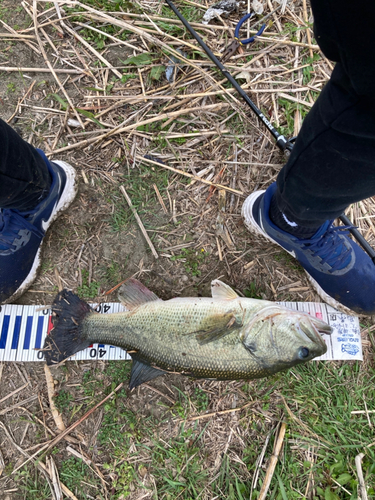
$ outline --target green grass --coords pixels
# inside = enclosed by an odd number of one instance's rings
[[[157,203],[157,199],[153,184],[156,184],[161,195],[165,192],[168,185],[169,175],[169,171],[164,169],[142,164],[137,171],[132,171],[124,174],[122,183],[123,183],[134,207],[136,208],[138,215],[142,217],[145,227],[149,226],[142,216],[155,214],[155,207]],[[133,221],[134,217],[126,202],[123,197],[119,198],[119,194],[117,191],[110,194],[110,202],[114,202],[115,210],[111,216],[110,223],[114,231],[117,232],[125,228]]]
[[[204,250],[205,249],[197,250],[189,248],[183,248],[180,254],[171,257],[171,260],[174,261],[181,260],[185,269],[186,273],[195,276],[201,276],[200,266],[204,261],[207,255]]]
[[[82,285],[77,287],[77,292],[76,290],[77,295],[85,299],[93,299],[99,295],[99,291],[102,286],[97,281],[93,281],[89,284],[88,280],[89,276],[89,271],[85,269],[81,270],[82,281]]]
[[[298,103],[291,102],[283,98],[279,98],[278,101],[281,109],[283,110],[284,114],[285,121],[284,125],[280,126],[279,129],[280,133],[286,135],[284,136],[289,137],[294,134],[294,125],[295,111],[298,110],[300,111],[303,120],[308,113],[310,108],[307,107]]]
[[[98,492],[100,484],[100,480],[93,472],[91,468],[80,459],[74,457],[70,457],[62,462],[59,472],[61,481],[81,500],[87,500],[94,497],[90,496],[93,494],[97,495],[93,498],[104,499],[104,495],[102,495]],[[83,491],[87,489],[89,493],[87,494]]]
[[[51,497],[51,491],[48,484],[45,479],[42,473],[37,469],[29,465],[16,472],[15,476],[15,480],[19,489],[22,493],[24,498],[28,500],[49,500]]]
[[[171,389],[175,403],[171,404],[152,392],[154,412],[145,411],[143,401],[139,406],[137,392],[130,393],[125,388],[103,405],[103,414],[97,437],[95,462],[99,465],[114,499],[126,498],[137,489],[143,492],[156,490],[158,500],[213,498],[240,500],[257,500],[276,437],[276,427],[279,421],[288,422],[283,446],[270,487],[267,500],[290,500],[304,498],[308,482],[313,485],[310,498],[314,500],[356,500],[358,481],[354,458],[360,453],[365,454],[362,464],[369,499],[375,498],[375,446],[368,446],[375,442],[374,434],[365,414],[352,414],[351,411],[364,409],[364,398],[370,410],[375,399],[375,368],[358,362],[352,363],[312,362],[266,379],[236,383],[222,383],[213,387],[211,382],[193,381],[180,377],[178,386],[171,385],[169,377],[162,379]],[[104,372],[97,367],[86,371],[77,393],[70,387],[74,399],[62,388],[55,400],[65,417],[78,400],[85,399],[85,411],[103,398],[120,383],[129,380],[130,363],[117,361],[106,363]],[[62,482],[76,494],[78,499],[102,498],[99,479],[81,460],[71,457],[66,460],[59,458],[58,467]],[[18,476],[19,486],[29,500],[44,500],[50,497],[44,479],[30,467],[22,469]],[[240,398],[239,407],[253,400],[253,405],[230,415],[190,421],[190,418],[223,408],[231,409],[234,396]],[[268,434],[270,437],[255,489],[251,493],[251,485],[257,462]],[[222,454],[229,436],[230,428],[234,431],[226,453]],[[153,479],[145,482],[144,477]],[[140,396],[145,392],[141,387]]]
[[[55,405],[59,412],[64,412],[69,409],[71,408],[71,404],[74,398],[70,392],[63,390],[61,390],[55,395],[54,400]]]
[[[302,272],[303,270],[302,266],[288,253],[286,251],[282,251],[278,254],[274,254],[273,257],[276,261],[280,262],[284,265],[288,267],[293,270]]]
[[[247,288],[243,290],[243,295],[248,298],[261,299],[262,299],[262,296],[260,295],[261,291],[255,282],[250,282]]]
[[[373,487],[375,483],[375,450],[366,446],[374,441],[374,435],[365,415],[352,415],[351,411],[364,408],[364,397],[371,405],[375,397],[375,372],[372,367],[365,378],[360,363],[323,363],[312,362],[306,366],[292,370],[297,376],[282,375],[283,386],[281,391],[292,413],[298,420],[289,420],[283,459],[278,466],[278,474],[288,493],[288,498],[300,498],[299,491],[304,493],[311,467],[317,489],[313,500],[355,499],[358,484],[354,460],[356,455],[361,452],[365,453],[363,468],[366,479],[366,484],[370,486],[369,497],[375,494]],[[309,462],[306,457],[309,449],[315,452],[314,463]],[[280,500],[282,496],[279,483],[279,492],[273,497]],[[348,492],[338,486],[337,483],[343,485]],[[294,450],[290,449],[293,443]]]

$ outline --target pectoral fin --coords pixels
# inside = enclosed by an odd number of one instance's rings
[[[130,379],[129,385],[129,389],[132,389],[159,376],[167,372],[155,368],[141,361],[136,359],[133,356],[133,361]]]
[[[198,331],[192,333],[196,334],[196,338],[201,345],[206,344],[210,342],[215,341],[226,336],[234,330],[242,327],[242,321],[238,321],[233,313],[230,312],[221,316],[216,316],[215,318],[211,318],[210,324]]]

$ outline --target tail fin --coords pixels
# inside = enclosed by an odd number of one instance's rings
[[[90,306],[73,293],[66,290],[59,292],[54,301],[52,307],[52,319],[53,327],[49,334],[46,338],[43,351],[48,365],[56,364],[71,356],[79,351],[87,347],[92,343],[84,337],[82,330],[82,322],[85,317],[93,312]]]

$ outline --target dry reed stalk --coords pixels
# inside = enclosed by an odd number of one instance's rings
[[[362,460],[365,456],[365,454],[363,453],[359,453],[355,458],[355,464],[356,466],[359,485],[359,496],[360,500],[368,500],[367,492],[363,474],[362,467]]]
[[[120,189],[124,196],[135,218],[142,233],[146,240],[147,244],[148,244],[151,251],[155,258],[158,259],[159,257],[158,253],[157,253],[153,244],[147,233],[141,220],[135,208],[132,203],[132,202],[123,185],[122,186],[121,184]]]
[[[204,131],[188,133],[183,134],[183,133],[177,134],[179,133],[170,133],[163,131],[160,132],[160,135],[165,138],[168,139],[182,138],[186,137],[190,138],[195,137],[208,137],[214,135],[221,135],[225,133],[230,133],[230,129],[223,129],[225,130],[208,131]]]
[[[52,65],[49,60],[45,51],[41,40],[39,36],[38,30],[37,11],[37,0],[33,0],[33,4],[32,17],[34,21],[35,36],[38,42],[39,48],[46,64],[50,70],[69,104],[75,114],[76,117],[83,129],[85,128],[79,115],[72,102],[63,85],[57,75]],[[23,7],[27,10],[25,6]]]
[[[277,93],[278,94],[283,91],[283,92],[287,92],[298,93],[303,91],[307,91],[310,89],[307,87],[303,87],[299,88],[292,88],[272,89],[252,89],[251,92],[257,94]]]
[[[5,464],[2,452],[1,451],[0,449],[0,476],[1,476],[5,468]]]
[[[278,96],[288,100],[294,102],[298,103],[310,108],[314,105],[313,104],[307,101],[305,101],[296,97],[291,96],[282,92],[280,92],[279,91]]]
[[[275,469],[278,459],[283,443],[285,435],[286,429],[286,423],[282,422],[279,431],[275,444],[274,448],[266,473],[258,499],[259,500],[265,500],[268,491]]]
[[[102,405],[123,387],[124,383],[120,383],[112,392],[92,408],[85,413],[82,417],[68,427],[68,428],[53,439],[47,442],[43,445],[32,455],[27,458],[23,463],[18,466],[12,471],[12,475],[14,474],[27,463],[35,458],[40,453],[45,450],[47,451],[55,446],[59,442],[64,439],[77,427],[85,420],[98,408]],[[0,420],[0,427],[2,424]]]
[[[64,28],[83,45],[97,58],[111,70],[117,77],[121,79],[122,75],[118,70],[114,69],[110,63],[83,38],[75,31],[73,30],[65,24],[64,23]]]
[[[188,421],[190,422],[207,418],[215,417],[218,416],[223,415],[240,411],[257,403],[256,401],[252,401],[252,402],[247,403],[240,407],[225,410],[215,411],[217,412],[208,413],[184,419],[178,419],[177,422]]]
[[[24,464],[28,462],[34,458],[35,454],[31,456],[16,443],[13,438],[11,434],[5,425],[0,421],[0,426],[5,433],[9,441],[13,446],[16,449],[25,457],[28,457]],[[52,498],[56,498],[54,489],[52,484],[50,480],[50,474],[48,469],[44,463],[40,459],[34,464],[42,473],[45,477],[50,487],[51,491]],[[61,483],[61,488],[67,496],[73,500],[78,500],[72,492],[64,485]],[[22,467],[22,465],[16,469],[17,470]],[[16,471],[13,469],[12,474]]]
[[[13,39],[30,39],[34,40],[36,39],[35,35],[25,35],[14,33],[7,34],[5,33],[0,33],[0,38]]]
[[[55,494],[57,500],[62,500],[63,496],[61,484],[56,465],[52,457],[51,456],[46,458],[47,470],[51,478]]]
[[[62,419],[60,412],[58,411],[54,402],[55,389],[54,382],[49,366],[45,363],[44,369],[46,380],[48,396],[51,412],[57,428],[58,428],[59,432],[65,431],[66,427]]]
[[[155,191],[159,202],[165,214],[168,214],[168,211],[164,202],[162,198],[158,188],[156,184],[153,184],[153,187]]]
[[[79,6],[86,10],[91,14],[98,15],[101,21],[105,20],[113,24],[130,31],[139,35],[152,43],[157,45],[165,49],[187,65],[195,68],[199,72],[213,80],[215,86],[219,86],[224,91],[227,90],[217,83],[213,76],[205,72],[196,64],[191,60],[186,58],[179,52],[157,38],[148,33],[149,30],[140,29],[131,24],[125,22],[108,15],[100,12],[93,8],[75,1],[70,2],[64,1],[64,3],[70,5]],[[175,39],[180,46],[183,43],[196,51],[199,47],[182,41],[183,40],[172,37],[164,32],[164,37]],[[238,100],[233,97],[230,93],[226,94],[238,103]],[[88,15],[87,13],[83,13],[84,15]]]
[[[138,52],[143,52],[143,50],[129,43],[117,38],[114,36],[104,32],[94,27],[87,24],[76,21],[75,24],[98,33],[116,42],[117,43],[124,45]]]
[[[117,134],[130,131],[144,125],[160,121],[166,118],[174,118],[181,115],[195,112],[199,111],[210,110],[214,110],[221,109],[227,105],[225,104],[215,104],[202,107],[187,108],[171,113],[164,113],[157,116],[153,118],[146,120],[138,121],[131,125],[124,127],[119,128],[117,127],[102,135],[98,137],[87,139],[65,147],[58,149],[47,155],[56,154],[61,152],[83,147],[84,148],[88,146],[93,143],[98,143],[103,139],[111,136]]]
[[[0,400],[0,404],[1,403],[5,401],[9,398],[21,391],[30,384],[27,381],[24,385],[16,389],[10,393],[8,394]]]
[[[4,21],[0,19],[0,23],[12,34],[14,35],[18,35],[18,33],[12,28],[7,25]],[[33,45],[33,44],[26,40],[23,41],[35,52],[39,55],[40,55],[40,50]]]
[[[16,115],[19,111],[20,113],[20,106],[27,97],[28,97],[36,82],[34,79],[33,81],[27,91],[26,91],[21,99],[18,99],[18,102],[14,112],[13,113],[6,121],[8,123],[10,123]]]
[[[240,196],[244,196],[244,192],[219,184],[215,183],[200,177],[169,166],[163,163],[160,163],[143,157],[137,154],[136,157],[140,161],[149,163],[157,166],[163,168],[167,169],[184,176],[214,187],[216,188],[225,190]]]
[[[112,23],[129,30],[134,32],[148,39],[151,37],[160,42],[157,38],[151,36],[155,34],[160,34],[158,30],[154,30],[145,28],[137,28],[136,24],[130,24],[112,17]],[[177,38],[162,31],[164,37],[170,39],[172,45],[173,42],[179,46],[183,45],[195,51],[200,50],[200,47],[185,40]],[[107,17],[105,14],[101,14],[93,13],[87,14],[86,12],[86,16],[93,20],[99,21],[103,22],[102,16]],[[179,56],[179,58],[185,62],[185,58],[178,52],[176,51]],[[171,46],[167,46],[171,52],[175,50],[170,47]],[[141,23],[143,27],[143,25],[148,23]],[[189,61],[188,58],[186,61]],[[127,25],[126,27],[123,25]]]
[[[303,13],[304,21],[306,25],[306,32],[307,40],[309,47],[309,53],[311,58],[313,58],[313,52],[312,48],[311,39],[310,29],[308,26],[308,20],[307,5],[306,0],[303,0]]]
[[[256,38],[258,39],[267,42],[271,42],[289,46],[298,46],[311,49],[316,51],[320,51],[320,47],[317,45],[300,42],[288,41],[290,40],[283,39],[279,39],[269,38],[265,36],[260,36]]]
[[[373,234],[375,235],[375,228],[374,224],[369,216],[368,211],[365,206],[362,200],[361,202],[360,200],[359,205],[364,218],[368,224]]]

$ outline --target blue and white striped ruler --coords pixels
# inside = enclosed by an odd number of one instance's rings
[[[51,309],[41,306],[3,305],[0,309],[0,361],[40,361],[44,359],[42,348],[44,344],[44,340],[51,326]],[[327,360],[362,360],[362,351],[359,322],[357,317],[349,316],[339,312],[324,303],[292,302],[281,302],[280,304],[295,310],[306,312],[330,324],[334,328],[334,332],[331,336],[323,335],[328,347],[326,354],[318,359]],[[125,360],[131,358],[122,348],[100,344],[94,344],[69,359],[76,360]],[[94,304],[90,304],[100,313],[112,313],[124,311],[125,307],[118,303],[103,303],[98,306]]]
[[[40,361],[44,360],[43,351],[40,351],[44,344],[44,340],[48,332],[52,326],[51,319],[51,311],[48,307],[38,306],[6,305],[0,306],[0,361]],[[120,360],[131,359],[126,351],[118,347],[108,346],[101,344],[93,344],[93,345],[71,357],[72,360],[91,360],[95,359],[110,360]],[[118,303],[103,303],[98,306],[95,304],[91,304],[98,312],[105,313],[111,313],[120,312],[125,310],[124,306]]]

